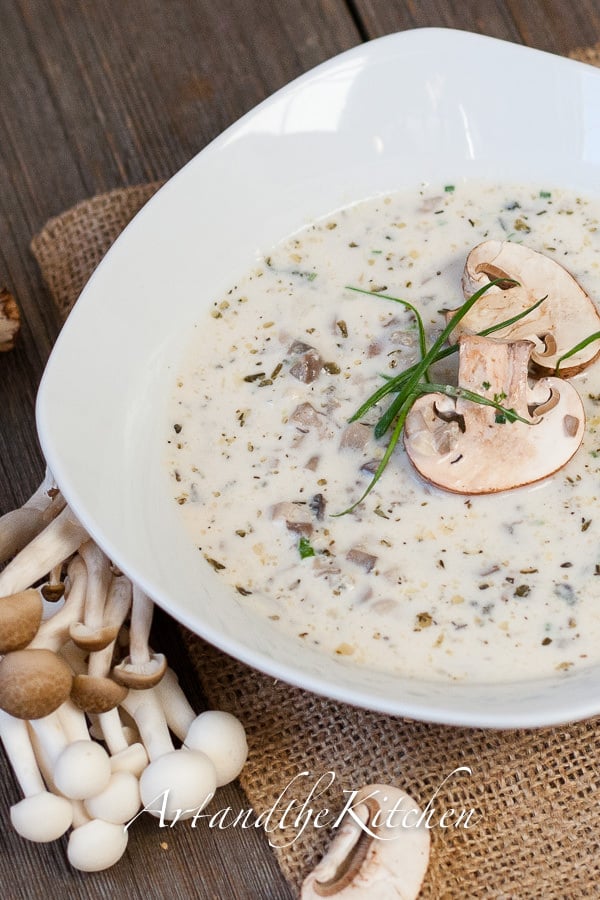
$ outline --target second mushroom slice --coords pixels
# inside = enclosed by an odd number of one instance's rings
[[[458,382],[460,388],[467,389],[514,411],[530,423],[510,422],[493,407],[462,398],[454,400],[441,393],[423,395],[415,402],[406,419],[404,437],[406,451],[414,466],[425,479],[447,490],[468,494],[494,493],[529,484],[547,477],[565,465],[577,450],[582,440],[585,426],[585,414],[579,394],[571,384],[559,378],[549,377],[530,383],[528,376],[529,361],[534,345],[531,341],[504,342],[473,335],[464,335],[460,338]]]

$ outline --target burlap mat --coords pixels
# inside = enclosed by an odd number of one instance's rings
[[[368,782],[394,782],[408,790],[430,813],[433,854],[421,897],[452,900],[474,898],[538,898],[562,900],[600,896],[600,773],[600,731],[596,720],[556,729],[499,732],[429,725],[358,710],[285,685],[252,670],[187,633],[184,639],[210,705],[233,712],[248,726],[251,755],[240,781],[257,814],[268,811],[295,778],[278,807],[280,814],[292,797],[316,811],[327,808],[336,814],[344,805],[343,789],[353,790]],[[31,245],[51,294],[65,317],[97,263],[125,225],[159,186],[155,184],[114,191],[84,202],[47,223]],[[280,833],[278,816],[272,816],[270,838],[283,873],[296,889],[321,855],[329,839],[328,830],[305,825],[306,811],[295,826]],[[440,827],[440,814],[451,809],[472,812],[468,827]],[[587,62],[600,62],[600,46],[573,54]],[[330,772],[335,773],[335,781],[322,793]],[[473,773],[454,771],[467,766]]]

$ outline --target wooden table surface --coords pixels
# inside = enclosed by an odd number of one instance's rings
[[[600,4],[591,0],[421,0],[197,0],[0,0],[0,280],[15,294],[23,314],[22,336],[14,351],[0,355],[0,514],[22,503],[40,481],[44,466],[35,431],[34,404],[39,379],[60,323],[28,248],[32,237],[48,219],[82,199],[106,190],[171,176],[214,137],[254,105],[293,78],[331,56],[365,40],[398,30],[427,26],[445,26],[474,31],[564,55],[600,41]],[[11,831],[7,810],[20,796],[8,765],[2,756],[0,783],[0,884],[6,897],[189,898],[285,900],[293,894],[280,874],[264,834],[258,830],[162,829],[148,816],[134,825],[127,854],[111,871],[89,875],[72,871],[66,861],[64,841],[42,846],[25,842]],[[200,709],[203,702],[173,624],[164,616],[165,650],[175,659],[187,692]],[[248,805],[237,785],[226,788],[219,803],[240,810]]]

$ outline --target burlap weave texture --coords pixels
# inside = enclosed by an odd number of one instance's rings
[[[210,704],[238,715],[248,728],[251,754],[240,781],[257,814],[271,809],[286,786],[294,781],[293,796],[305,800],[316,784],[319,792],[334,772],[336,777],[327,790],[310,800],[312,808],[339,811],[346,800],[342,792],[375,781],[395,782],[409,791],[422,806],[432,809],[432,853],[422,897],[438,900],[472,900],[476,898],[561,900],[600,897],[600,720],[535,731],[491,731],[430,725],[359,710],[285,685],[251,669],[186,633],[189,653]],[[159,186],[155,184],[119,190],[87,200],[50,221],[31,243],[45,282],[65,317],[91,273],[125,225]],[[322,853],[329,839],[326,829],[299,826],[270,835],[283,873],[296,888]],[[441,812],[451,809],[473,811],[470,827],[438,827]],[[598,47],[576,54],[587,62],[598,62]]]

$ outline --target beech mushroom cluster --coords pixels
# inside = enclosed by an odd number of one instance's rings
[[[196,715],[164,657],[149,646],[154,603],[115,568],[66,505],[49,472],[41,486],[22,508],[0,517],[0,627],[0,736],[24,797],[9,811],[13,826],[24,838],[38,842],[55,841],[70,830],[66,853],[72,866],[83,871],[99,871],[119,861],[127,846],[129,824],[142,808],[169,821],[196,814],[212,797],[217,788],[238,777],[248,755],[244,726],[231,714],[212,710]]]

